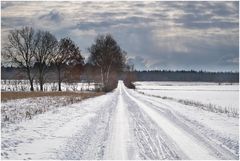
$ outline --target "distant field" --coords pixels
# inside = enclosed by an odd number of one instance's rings
[[[58,83],[55,82],[51,83],[44,83],[44,91],[39,91],[39,86],[37,82],[34,82],[34,92],[29,92],[29,84],[28,80],[1,80],[1,116],[2,126],[5,126],[10,123],[14,123],[22,120],[34,117],[36,115],[41,114],[46,112],[75,103],[79,102],[87,98],[95,97],[104,94],[103,92],[95,92],[98,87],[99,89],[99,84],[93,83],[62,83],[62,92],[57,91],[58,89]]]
[[[1,80],[1,91],[30,91],[30,87],[29,82],[28,80]],[[69,83],[63,82],[62,81],[61,86],[62,91],[94,91],[100,88],[100,84],[96,83]],[[45,83],[43,87],[43,91],[58,91],[58,84],[57,82],[53,82],[51,83]],[[34,89],[35,91],[39,91],[39,85],[35,80],[34,82]]]
[[[86,93],[80,92],[82,93],[78,92],[1,92],[1,101],[5,101],[19,99],[29,98],[38,97],[42,97],[46,96],[51,97],[61,96],[76,97],[81,97],[79,98],[84,99],[86,98],[98,96],[104,94],[101,92],[84,92]]]
[[[148,95],[157,96],[164,98],[172,98],[179,101],[179,100],[183,102],[189,102],[193,104],[212,106],[217,107],[215,108],[229,109],[233,109],[237,111],[239,111],[239,86],[236,82],[235,84],[227,83],[217,84],[219,83],[197,82],[135,82],[136,87],[138,91]]]
[[[51,111],[58,108],[65,107],[68,105],[79,102],[87,98],[90,98],[98,96],[99,96],[105,93],[101,92],[49,92],[1,92],[1,123],[2,127],[5,126],[10,123],[15,123],[21,121],[25,119],[30,119],[36,115],[44,113],[48,111]]]

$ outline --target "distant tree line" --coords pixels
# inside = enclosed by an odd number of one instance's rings
[[[226,82],[235,83],[239,82],[239,72],[218,72],[196,71],[173,71],[169,70],[139,71],[135,71],[131,68],[124,71],[119,75],[118,74],[117,79],[121,79],[125,81],[125,83],[131,86],[131,83],[135,81],[183,81],[216,82]],[[87,83],[94,82],[101,82],[101,76],[99,73],[99,69],[96,69],[91,63],[85,63],[81,68],[81,74],[73,74],[73,77],[67,73],[67,77],[63,75],[63,80],[69,82],[76,82],[83,81]],[[23,73],[23,69],[18,67],[5,67],[1,66],[1,73],[2,79],[28,79]],[[49,66],[49,70],[48,77],[48,81],[52,82],[57,80],[57,75],[54,69],[54,66]]]
[[[58,82],[58,90],[61,91],[61,81],[67,81],[71,82],[80,80],[80,76],[84,70],[87,82],[94,81],[102,82],[101,90],[105,91],[109,91],[115,88],[117,84],[118,76],[121,72],[125,71],[129,68],[126,62],[126,57],[127,53],[123,50],[120,47],[110,34],[102,35],[97,36],[93,44],[88,49],[90,56],[85,65],[84,59],[79,48],[76,43],[67,37],[63,38],[58,41],[54,35],[47,31],[38,30],[36,31],[30,27],[23,27],[23,28],[10,31],[8,38],[8,42],[2,50],[2,55],[5,59],[10,60],[12,64],[17,66],[19,71],[14,77],[18,76],[18,78],[24,77],[30,81],[30,90],[34,92],[33,81],[37,79],[42,92],[44,83],[51,80],[52,75],[55,75]],[[10,71],[9,69],[3,70],[4,71]]]
[[[156,70],[152,71],[133,71],[132,73],[137,81],[190,81],[209,82],[239,82],[239,73],[237,72],[217,72],[197,71],[192,70],[188,71],[182,70],[181,71],[161,70]]]

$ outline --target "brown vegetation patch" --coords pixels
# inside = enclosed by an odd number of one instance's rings
[[[92,97],[99,96],[105,93],[101,92],[88,92],[82,93],[84,92],[79,93],[81,92],[1,92],[1,100],[2,102],[10,100],[21,99],[27,98],[40,97],[48,96],[51,97],[62,96],[77,97],[81,97],[79,98],[84,99]]]

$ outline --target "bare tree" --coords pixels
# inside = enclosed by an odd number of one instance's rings
[[[61,74],[64,67],[66,67],[66,65],[73,65],[80,64],[84,62],[84,58],[81,55],[81,53],[79,47],[69,38],[64,38],[60,40],[59,45],[58,51],[54,57],[54,63],[56,66],[58,73],[58,90],[61,91],[61,84],[63,77]]]
[[[66,81],[71,83],[75,82],[79,82],[81,73],[83,72],[83,64],[77,64],[75,65],[69,65],[65,68],[68,70],[65,70],[64,74],[64,78],[66,78]]]
[[[97,75],[98,77],[98,74],[96,74],[100,71],[96,69],[92,64],[88,63],[86,63],[84,67],[84,77],[88,84],[90,84],[92,82],[100,82],[98,81],[102,79],[98,79]]]
[[[27,75],[28,79],[30,83],[30,90],[33,91],[34,91],[33,84],[34,74],[32,74],[32,68],[34,63],[34,59],[33,54],[36,48],[36,46],[34,38],[34,32],[33,28],[29,27],[24,27],[21,29],[17,29],[10,31],[10,33],[8,36],[9,43],[7,45],[4,49],[4,51],[6,55],[5,56],[13,62],[11,63],[13,63],[21,67],[23,67]]]
[[[99,68],[100,68],[101,74],[102,83],[104,88],[108,85],[109,81],[109,76],[111,72],[111,71],[118,72],[122,71],[125,65],[126,59],[126,52],[124,52],[110,34],[106,34],[108,35],[99,35],[96,39],[94,44],[88,49],[90,53],[91,54],[89,59],[90,63],[91,63]]]
[[[43,92],[43,85],[45,82],[45,75],[47,70],[47,66],[49,66],[57,49],[58,43],[58,42],[54,35],[53,35],[47,31],[38,31],[38,33],[36,35],[35,41],[36,45],[36,49],[34,52],[34,57],[36,61],[35,66],[38,70],[38,78],[41,92],[42,90]]]
[[[127,65],[126,68],[124,79],[124,83],[126,87],[133,89],[135,89],[135,85],[132,83],[136,81],[136,75],[134,71],[134,65]]]

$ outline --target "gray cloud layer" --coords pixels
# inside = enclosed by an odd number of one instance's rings
[[[129,61],[134,63],[137,69],[180,69],[211,70],[216,71],[225,70],[231,70],[238,71],[239,59],[239,6],[239,2],[139,2],[132,2],[127,2],[1,2],[2,16],[2,43],[6,42],[8,31],[12,29],[27,25],[36,28],[48,30],[56,34],[58,38],[68,36],[74,39],[79,45],[86,57],[88,54],[86,48],[90,46],[97,34],[106,33],[111,33],[128,53]]]

